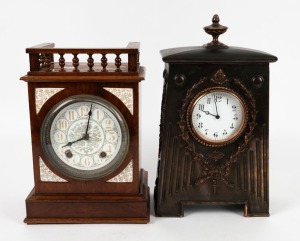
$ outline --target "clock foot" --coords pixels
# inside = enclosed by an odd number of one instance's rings
[[[268,212],[266,213],[248,213],[248,215],[244,217],[269,217],[270,215]]]
[[[182,203],[178,202],[180,203],[169,204],[168,202],[166,205],[163,205],[155,206],[155,215],[158,217],[182,217],[184,216],[184,212]]]
[[[136,194],[99,194],[91,195],[74,194],[52,195],[43,195],[35,194],[34,188],[26,200],[26,206],[27,216],[24,221],[25,223],[30,224],[63,223],[149,223],[150,208],[149,189],[147,181],[148,177],[147,172],[142,169],[140,177],[140,192]]]
[[[251,206],[249,203],[245,203],[244,212],[244,216],[247,217],[269,217],[270,215],[268,210],[263,210],[265,209],[259,210],[254,208],[256,207]]]

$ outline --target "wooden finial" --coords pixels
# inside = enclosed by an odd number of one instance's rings
[[[212,35],[213,39],[211,42],[204,45],[206,47],[216,47],[227,48],[228,46],[220,42],[219,43],[218,36],[226,32],[228,28],[225,26],[220,25],[219,22],[220,20],[218,15],[216,14],[215,14],[212,19],[212,24],[208,26],[204,27],[205,32],[211,35]]]

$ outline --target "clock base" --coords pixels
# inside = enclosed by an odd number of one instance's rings
[[[35,194],[34,188],[26,199],[26,206],[27,216],[24,221],[25,223],[30,224],[71,223],[149,223],[150,207],[149,188],[147,183],[148,177],[148,173],[141,168],[140,183],[140,190],[138,194],[97,194],[93,195],[89,194],[77,194],[51,195]]]
[[[240,205],[244,205],[244,217],[268,217],[270,216],[269,212],[265,210],[265,211],[262,210],[260,211],[256,209],[256,211],[249,211],[256,207],[250,204],[246,200],[244,201],[192,201],[182,201],[164,206],[156,207],[156,216],[159,217],[184,217],[184,206],[187,205]]]

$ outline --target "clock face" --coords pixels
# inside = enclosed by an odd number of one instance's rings
[[[82,95],[69,98],[59,103],[50,111],[46,117],[43,125],[41,134],[42,140],[42,145],[45,153],[50,162],[62,172],[71,177],[78,179],[93,179],[102,177],[109,174],[119,166],[124,159],[127,153],[129,142],[129,134],[127,125],[124,118],[117,108],[107,101],[99,97]]]
[[[188,115],[193,135],[197,140],[206,144],[218,146],[227,144],[239,137],[246,125],[247,118],[245,106],[242,100],[238,95],[231,91],[226,89],[210,89],[200,93],[192,102],[188,111]]]

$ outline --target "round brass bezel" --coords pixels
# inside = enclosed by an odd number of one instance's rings
[[[211,88],[207,88],[200,92],[193,98],[188,107],[186,116],[187,120],[187,125],[190,132],[195,139],[200,143],[206,146],[215,147],[219,147],[227,145],[232,143],[239,138],[244,131],[247,125],[249,113],[248,115],[248,109],[242,97],[234,91],[230,89],[223,87],[213,87]],[[191,116],[195,106],[199,99],[204,98],[202,97],[206,95],[211,93],[214,92],[225,92],[228,94],[232,95],[240,102],[242,109],[243,112],[242,117],[243,118],[241,126],[236,130],[234,134],[227,138],[222,140],[211,140],[206,138],[198,133],[195,129],[193,125]]]

